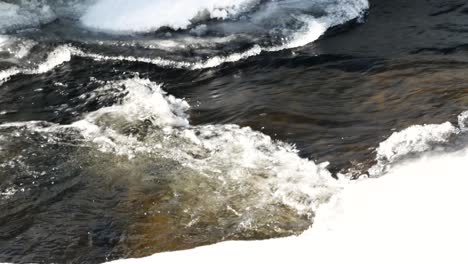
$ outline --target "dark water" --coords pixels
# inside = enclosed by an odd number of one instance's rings
[[[352,22],[329,30],[320,40],[301,48],[276,52],[268,52],[234,63],[227,63],[215,68],[196,70],[162,68],[152,64],[120,61],[99,61],[77,57],[43,74],[13,76],[0,87],[0,124],[36,120],[67,125],[80,119],[84,114],[118,102],[120,97],[106,96],[95,98],[88,96],[102,84],[90,80],[91,76],[103,81],[131,78],[136,73],[157,83],[164,83],[164,90],[178,98],[185,98],[192,108],[188,112],[191,125],[236,124],[242,127],[248,126],[273,138],[296,145],[300,156],[319,162],[329,161],[331,173],[350,171],[363,173],[373,164],[375,147],[394,131],[416,124],[454,121],[459,113],[465,110],[468,100],[466,71],[468,67],[468,6],[464,1],[374,0],[364,23]],[[162,251],[183,249],[230,239],[256,239],[297,234],[309,227],[312,216],[300,214],[285,206],[273,207],[258,217],[266,221],[255,224],[255,228],[238,230],[239,217],[230,212],[208,211],[193,225],[187,226],[193,220],[182,212],[185,208],[197,208],[196,199],[206,199],[203,195],[195,196],[189,192],[173,195],[172,177],[182,177],[181,182],[191,182],[186,176],[199,173],[180,166],[177,161],[142,155],[130,159],[79,146],[82,142],[71,132],[58,131],[47,134],[19,127],[0,128],[0,135],[5,137],[0,154],[2,165],[12,161],[14,166],[3,166],[0,171],[0,191],[12,186],[25,189],[9,199],[0,199],[0,261],[21,262],[96,263],[112,259],[143,256]]]

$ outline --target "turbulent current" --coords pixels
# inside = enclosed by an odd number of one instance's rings
[[[464,1],[342,0],[35,0],[0,0],[0,262],[95,263],[187,249],[233,240],[260,240],[285,237],[264,242],[230,242],[179,253],[157,254],[147,262],[201,261],[248,261],[279,263],[293,259],[316,258],[319,263],[344,263],[343,259],[331,257],[333,248],[360,259],[348,246],[369,247],[378,253],[385,238],[397,239],[399,232],[411,233],[409,226],[432,216],[429,206],[420,206],[426,201],[437,204],[441,201],[432,197],[444,172],[448,178],[440,188],[451,188],[450,182],[464,182],[459,176],[467,155],[468,95],[466,91],[468,6]],[[391,217],[412,214],[412,192],[424,180],[428,183],[416,205],[424,213],[405,221]],[[367,256],[363,263],[379,263],[376,253]],[[445,165],[455,169],[446,173]],[[397,189],[407,183],[408,189]],[[393,257],[394,264],[403,261]]]

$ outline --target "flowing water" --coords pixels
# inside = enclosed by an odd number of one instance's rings
[[[298,235],[311,226],[319,206],[329,201],[343,186],[337,178],[357,178],[364,174],[374,177],[387,173],[393,162],[448,144],[444,149],[457,150],[465,146],[465,112],[468,101],[467,84],[468,5],[464,1],[306,0],[205,0],[201,1],[45,0],[0,1],[0,180],[0,262],[20,262],[97,263],[114,259],[145,256],[160,252],[191,248],[228,240],[249,240]],[[426,122],[439,125],[405,128]]]

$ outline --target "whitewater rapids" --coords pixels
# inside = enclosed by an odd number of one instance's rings
[[[84,109],[72,120],[32,121],[4,123],[0,126],[0,151],[5,178],[16,174],[8,172],[23,169],[28,181],[5,184],[0,191],[0,200],[5,205],[12,201],[25,204],[21,197],[28,197],[33,204],[46,202],[51,191],[38,188],[36,177],[53,187],[58,185],[55,178],[44,179],[42,171],[35,167],[32,153],[47,153],[47,159],[54,160],[67,146],[79,155],[71,157],[68,166],[86,164],[99,177],[103,167],[130,167],[119,172],[154,176],[145,170],[154,172],[153,163],[164,162],[164,173],[174,178],[167,186],[177,198],[185,192],[185,199],[175,203],[184,228],[213,225],[222,213],[237,220],[232,223],[220,223],[219,231],[231,227],[242,233],[273,225],[287,231],[291,220],[282,218],[287,212],[300,223],[305,216],[314,221],[313,226],[301,235],[287,238],[246,242],[227,242],[186,251],[164,253],[137,260],[122,260],[117,262],[219,262],[236,263],[240,261],[277,263],[309,260],[321,263],[467,263],[468,257],[464,251],[467,217],[464,208],[468,151],[466,144],[466,114],[461,114],[458,126],[448,123],[414,126],[394,134],[377,147],[374,166],[360,180],[350,181],[347,175],[339,175],[339,180],[334,180],[326,164],[302,158],[294,146],[271,138],[266,133],[233,124],[190,124],[189,119],[189,101],[170,95],[163,90],[164,86],[134,74],[133,79],[118,71],[115,76],[99,80],[90,75],[85,81],[98,88],[70,98],[83,105],[99,105],[98,109]],[[74,85],[53,80],[71,66],[94,64],[101,70],[95,76],[112,72],[121,64],[131,64],[137,72],[156,64],[150,71],[169,71],[175,68],[190,71],[216,67],[265,53],[304,46],[314,42],[330,28],[346,23],[361,22],[369,5],[365,0],[269,1],[230,0],[218,1],[135,1],[122,7],[124,0],[62,1],[33,0],[29,1],[1,1],[0,6],[0,49],[3,62],[0,69],[0,85],[50,77],[46,87],[56,91]],[[438,61],[440,67],[458,66],[455,70],[441,71],[433,61],[392,66],[392,61],[369,62],[367,57],[352,65],[341,54],[350,55],[340,49],[336,56],[339,62],[319,69],[324,72],[339,68],[347,80],[368,75],[369,63],[379,72],[383,63],[391,65],[380,74],[370,74],[369,92],[392,85],[392,81],[408,81],[416,94],[425,93],[425,105],[435,107],[431,99],[442,94],[456,104],[462,104],[461,95],[446,90],[431,94],[430,88],[445,78],[453,90],[453,82],[461,83],[464,64]],[[355,126],[372,108],[400,106],[398,98],[385,102],[386,89],[376,94],[371,104],[363,104],[362,115],[356,115]],[[42,247],[42,254],[56,242],[44,235],[32,248]],[[356,82],[337,82],[340,86],[329,90],[342,91]],[[389,110],[389,123],[406,118]],[[23,248],[24,244],[12,235],[11,243]],[[102,163],[101,157],[112,157],[116,163]],[[414,67],[420,80],[405,71]],[[26,234],[36,235],[36,229],[24,228]],[[352,111],[336,111],[336,115],[348,116]],[[90,152],[97,156],[91,162],[86,159]],[[72,72],[65,80],[71,82],[77,72]],[[357,104],[343,104],[343,108],[353,109]],[[292,59],[290,63],[301,65],[305,61]],[[333,82],[333,74],[320,77]],[[311,76],[306,68],[299,76]],[[31,193],[47,194],[36,199]],[[277,76],[295,76],[290,71]],[[15,156],[18,148],[27,154]],[[57,234],[55,222],[48,225]],[[428,88],[423,91],[411,81]],[[202,71],[209,77],[215,70]],[[29,87],[41,94],[41,87]],[[138,160],[150,160],[142,167]],[[12,114],[6,108],[0,115]],[[354,76],[352,66],[359,66]],[[307,84],[310,79],[297,78]],[[88,219],[81,221],[88,228]],[[51,172],[52,165],[43,171]],[[388,43],[388,35],[381,41]],[[102,65],[108,63],[108,72]],[[220,234],[216,241],[224,240]],[[85,255],[89,249],[85,243]]]
[[[448,142],[450,137],[457,136],[463,130],[466,114],[461,114],[460,130],[449,123],[425,126],[414,126],[393,135],[378,148],[379,153],[401,154],[416,153],[432,149],[417,158],[407,158],[391,165],[385,173],[376,178],[367,178],[349,182],[342,180],[344,188],[332,197],[330,201],[319,208],[312,228],[299,236],[261,241],[239,241],[227,242],[186,251],[162,253],[141,259],[120,260],[111,263],[153,263],[157,262],[170,263],[182,262],[219,263],[261,262],[270,263],[301,262],[308,260],[321,263],[467,263],[468,255],[465,249],[468,232],[468,213],[464,210],[468,195],[466,191],[468,184],[468,147],[449,152],[436,148],[430,148],[429,144]]]

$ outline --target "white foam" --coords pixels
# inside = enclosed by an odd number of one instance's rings
[[[293,207],[298,213],[311,215],[318,205],[326,201],[340,185],[332,178],[325,165],[317,165],[313,162],[299,157],[295,148],[282,142],[276,142],[264,134],[234,125],[220,125],[190,126],[185,112],[190,108],[186,101],[166,94],[160,86],[148,80],[136,78],[109,83],[96,92],[106,94],[126,94],[119,104],[103,108],[88,114],[82,120],[65,127],[78,128],[87,141],[98,146],[99,150],[133,158],[139,154],[153,154],[177,161],[184,166],[204,175],[203,177],[183,179],[178,188],[184,189],[191,185],[188,181],[194,181],[194,185],[198,185],[201,181],[208,180],[211,186],[217,186],[217,192],[206,196],[197,204],[187,210],[220,210],[231,203],[240,213],[256,208],[265,208],[277,202]],[[157,129],[146,135],[144,140],[122,133],[122,127],[139,126],[145,122],[151,122],[152,127]],[[240,193],[246,193],[242,200],[233,200]]]
[[[107,107],[102,108],[88,114],[82,119],[66,127],[76,128],[80,131],[87,141],[92,142],[98,146],[101,151],[114,153],[120,155],[125,155],[131,158],[138,152],[148,152],[152,151],[132,136],[126,136],[117,131],[122,123],[126,124],[130,124],[138,122],[150,122],[159,129],[188,126],[188,120],[185,112],[190,108],[186,101],[166,94],[159,85],[153,83],[148,80],[141,79],[137,78],[108,83],[93,93],[102,94],[118,95],[122,93],[127,93],[120,103]]]
[[[451,153],[428,153],[423,157],[406,161],[401,160],[379,178],[371,178],[350,182],[327,203],[318,208],[313,227],[300,236],[262,241],[246,241],[226,242],[185,251],[161,253],[145,258],[114,261],[113,263],[181,263],[186,262],[199,263],[282,263],[311,261],[319,263],[389,263],[468,263],[468,254],[465,248],[468,231],[468,214],[465,209],[468,196],[466,189],[468,185],[467,170],[468,146],[459,151]],[[416,140],[409,140],[417,146],[409,148],[419,150],[422,143],[420,131],[423,127],[403,131],[407,138],[414,136]],[[451,126],[442,124],[440,128],[432,127],[430,132],[421,133],[434,140],[434,131],[452,131]]]
[[[54,49],[47,57],[44,61],[31,68],[24,68],[14,67],[4,70],[0,71],[0,84],[6,81],[13,76],[20,74],[34,75],[35,74],[42,74],[47,72],[53,69],[62,64],[71,60],[72,52],[69,46],[63,45]]]
[[[290,49],[304,46],[315,41],[326,32],[327,29],[344,23],[350,20],[362,17],[364,11],[369,8],[369,2],[366,0],[340,0],[332,5],[327,5],[326,11],[328,15],[320,18],[316,18],[304,15],[298,16],[296,18],[304,23],[304,26],[289,36],[285,43],[281,45],[264,49],[268,51],[278,51],[286,49]]]
[[[150,32],[166,25],[179,30],[209,18],[222,19],[233,18],[225,31],[222,24],[217,29],[222,36],[226,30],[226,36],[218,38],[203,36],[207,26],[203,24],[191,30],[192,33],[180,38],[162,40],[152,46],[169,50],[175,47],[181,49],[212,49],[214,42],[218,41],[218,45],[228,45],[238,37],[252,40],[253,46],[249,49],[222,56],[213,56],[197,62],[173,61],[161,57],[109,56],[92,53],[77,52],[76,55],[83,55],[101,60],[113,60],[136,61],[150,63],[165,67],[171,67],[197,69],[215,67],[226,62],[232,62],[260,54],[263,51],[276,51],[303,46],[318,39],[328,28],[362,16],[364,12],[369,6],[367,0],[340,0],[336,1],[326,0],[302,1],[291,0],[266,2],[257,0],[205,0],[201,1],[179,0],[174,1],[164,0],[159,1],[139,0],[129,2],[125,0],[72,0],[68,1],[36,0],[23,0],[13,4],[0,2],[0,33],[29,28],[34,28],[59,18],[81,18],[82,24],[93,29],[121,34]],[[315,17],[309,14],[311,10],[321,10],[325,12],[325,16]],[[288,8],[300,10],[298,14],[290,12]],[[258,36],[273,35],[265,40]],[[270,41],[275,43],[261,45]],[[282,43],[277,43],[278,39],[282,39]]]
[[[29,55],[31,50],[37,43],[36,43],[33,41],[25,39],[15,39],[16,43],[16,47],[9,47],[9,51],[13,53],[15,59],[22,59]]]
[[[234,53],[227,56],[217,56],[209,58],[208,59],[195,62],[189,62],[168,60],[160,57],[152,58],[139,57],[129,56],[110,56],[98,54],[97,53],[85,52],[77,48],[72,48],[71,51],[73,55],[81,57],[90,58],[97,61],[117,61],[138,62],[152,64],[162,67],[167,67],[189,69],[198,69],[211,68],[216,67],[224,63],[233,62],[248,58],[259,54],[262,52],[262,48],[256,44],[255,46],[248,50],[244,52],[238,53]]]
[[[282,2],[270,2],[262,3],[259,10],[250,15],[247,23],[242,19],[232,27],[237,28],[224,39],[228,39],[237,34],[245,34],[241,29],[247,27],[247,35],[255,34],[249,38],[255,39],[256,35],[269,34],[273,33],[274,37],[280,37],[284,40],[279,44],[262,45],[258,44],[243,52],[238,52],[225,56],[215,56],[202,61],[192,63],[172,61],[161,58],[145,58],[129,56],[107,56],[81,52],[81,55],[101,60],[117,60],[145,62],[167,67],[175,67],[196,69],[216,67],[225,62],[233,62],[257,55],[264,51],[276,51],[304,46],[316,40],[329,28],[363,16],[364,11],[369,8],[368,0],[310,1],[294,1],[289,0]],[[191,19],[205,9],[212,17],[221,18],[227,18],[223,15],[215,15],[214,10],[223,10],[229,14],[236,14],[247,10],[260,2],[255,0],[227,0],[221,1],[207,0],[190,3],[184,0],[172,1],[160,1],[156,2],[141,0],[137,3],[128,4],[116,3],[110,0],[101,0],[91,7],[81,19],[86,26],[103,31],[111,31],[115,33],[124,34],[131,32],[146,32],[158,29],[163,26],[168,26],[176,29],[185,28],[193,22]],[[303,14],[292,14],[288,11],[288,5],[304,12],[322,8],[326,12],[325,16],[319,17]],[[277,21],[289,21],[293,24],[304,24],[297,28],[290,28],[285,24]],[[191,32],[203,31],[206,25],[202,25]],[[174,46],[181,47],[185,45],[180,43]],[[179,8],[179,4],[184,4],[185,8]],[[193,44],[202,42],[194,40]],[[257,34],[251,33],[260,30]]]
[[[15,67],[14,68],[10,68],[5,70],[0,71],[0,85],[4,83],[6,81],[11,77],[20,73],[21,73],[21,70]]]
[[[380,144],[376,151],[377,153],[377,164],[368,171],[371,176],[377,176],[383,173],[395,162],[409,154],[421,153],[430,150],[435,144],[444,143],[451,137],[459,133],[459,129],[454,126],[449,122],[441,124],[418,125],[412,126],[402,131],[393,133],[389,138]]]
[[[117,103],[86,114],[82,119],[69,125],[64,125],[39,122],[26,122],[2,124],[0,128],[15,127],[38,133],[54,142],[60,142],[64,134],[76,145],[81,145],[94,151],[99,151],[129,159],[150,158],[161,164],[170,164],[167,172],[171,180],[170,188],[175,193],[184,193],[191,199],[178,203],[180,211],[190,220],[189,226],[203,222],[207,215],[219,215],[225,213],[226,209],[235,212],[237,219],[229,225],[240,232],[273,225],[284,222],[284,216],[278,212],[283,212],[292,218],[305,217],[313,217],[315,210],[341,188],[341,183],[332,178],[331,174],[326,168],[327,164],[316,164],[312,161],[300,157],[293,146],[272,139],[268,136],[247,127],[242,128],[236,125],[213,125],[193,126],[189,124],[186,112],[190,106],[185,100],[176,98],[165,93],[159,85],[148,80],[135,77],[135,78],[105,83],[101,88],[83,96],[89,100],[117,99]]]
[[[461,131],[465,132],[468,131],[468,123],[467,125],[468,119],[468,111],[466,111],[462,113],[458,116],[458,125]]]
[[[14,63],[18,63],[22,59],[26,57],[30,52],[30,51],[37,43],[31,40],[19,38],[11,36],[4,35],[0,35],[0,51],[4,52],[6,56],[3,56],[2,61],[8,61]]]
[[[288,41],[282,45],[274,47],[269,48],[265,48],[266,51],[278,51],[286,49],[290,49],[300,47],[316,41],[319,37],[325,33],[328,27],[327,24],[318,21],[304,16],[302,18],[303,22],[304,20],[305,25],[302,29],[296,32],[291,36],[289,41]]]
[[[88,27],[101,30],[119,32],[148,32],[166,26],[176,29],[183,29],[190,25],[195,18],[206,12],[210,18],[224,19],[235,14],[245,9],[247,4],[256,0],[203,0],[199,1],[185,0],[161,0],[157,1],[145,0],[134,0],[130,2],[126,0],[98,0],[95,4],[91,5],[88,10],[81,19],[82,23]]]
[[[64,45],[56,48],[49,54],[46,60],[42,63],[41,63],[35,68],[34,69],[25,71],[26,74],[41,74],[49,71],[62,64],[71,60],[71,52],[69,47]]]
[[[201,62],[193,63],[191,67],[192,69],[196,69],[211,68],[216,67],[224,63],[234,62],[258,55],[262,52],[262,48],[258,45],[255,45],[255,46],[248,50],[244,52],[240,53],[234,53],[230,55],[226,56],[218,56],[212,57],[206,60]]]
[[[287,144],[273,141],[270,137],[258,132],[253,131],[249,128],[241,128],[235,125],[220,125],[216,126],[200,126],[184,131],[181,137],[192,141],[200,148],[209,153],[206,159],[200,160],[189,158],[185,163],[198,171],[218,171],[214,174],[230,186],[240,186],[253,192],[258,192],[258,196],[254,194],[248,194],[256,197],[251,207],[256,208],[266,208],[276,201],[295,209],[300,214],[311,214],[339,188],[339,182],[335,181],[326,167],[327,163],[318,165],[309,160],[300,158],[295,148]],[[226,189],[225,193],[221,192],[218,199],[224,200],[234,195],[231,190]],[[229,199],[224,202],[229,204]]]
[[[149,58],[129,56],[110,56],[89,52],[85,52],[77,48],[72,48],[73,55],[81,57],[90,58],[96,61],[116,61],[139,62],[152,64],[163,67],[184,68],[193,68],[193,63],[185,62],[180,62],[169,60],[159,57],[153,58]]]
[[[151,120],[152,124],[161,127],[183,127],[188,126],[188,120],[185,112],[189,109],[189,105],[185,100],[176,98],[174,96],[166,94],[161,88],[162,87],[146,79],[141,79],[136,77],[133,79],[127,79],[122,81],[110,82],[96,92],[126,92],[127,93],[121,103],[106,107],[90,113],[85,117],[83,121],[95,123],[97,119],[105,115],[118,115],[118,117],[129,122]],[[121,87],[127,88],[123,91]]]
[[[0,35],[0,50],[2,50],[3,45],[8,41],[9,37],[5,35]]]

